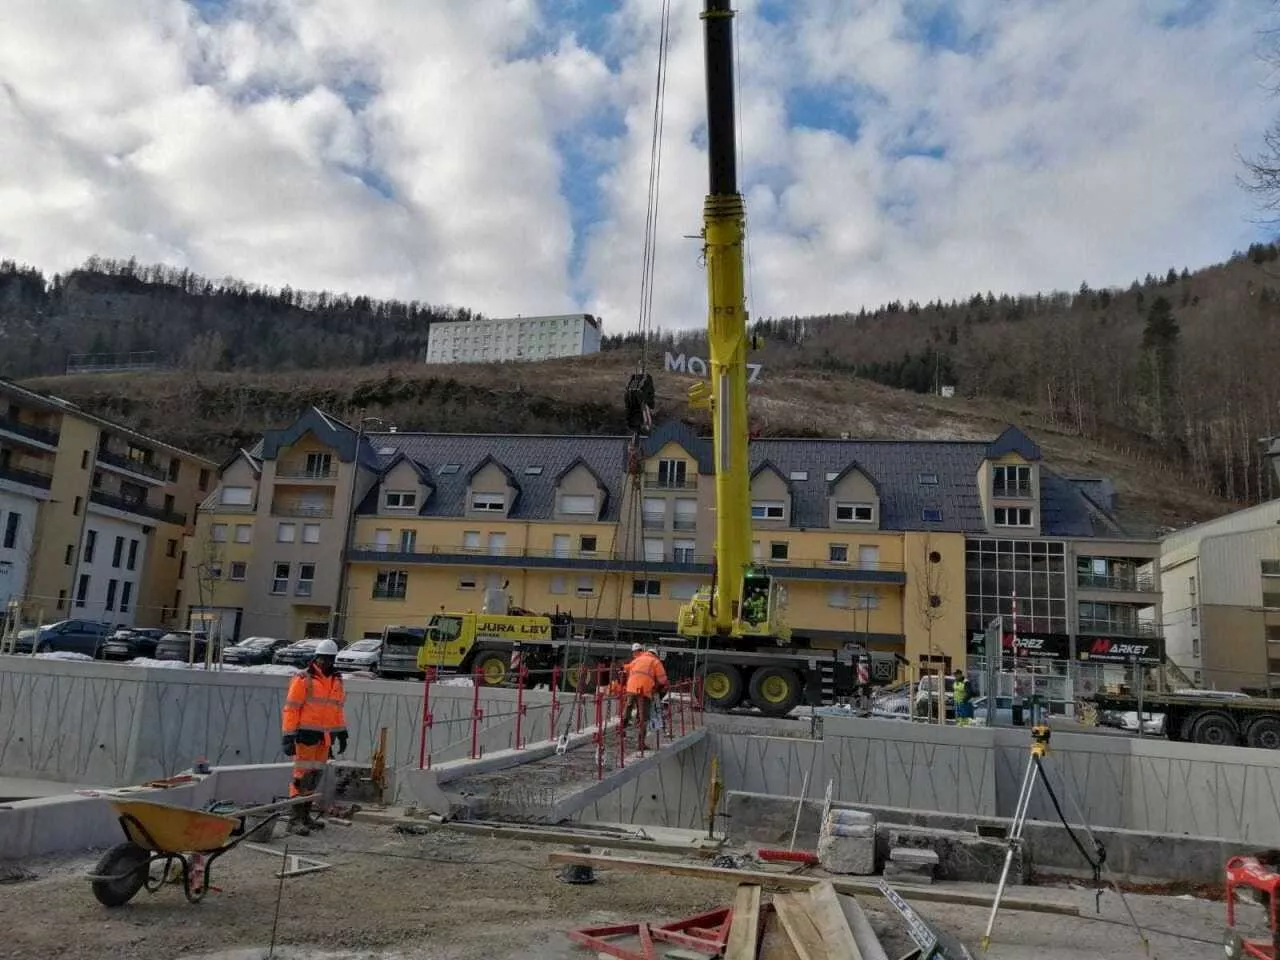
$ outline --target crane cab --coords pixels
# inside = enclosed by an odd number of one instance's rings
[[[772,638],[785,643],[790,639],[790,630],[786,623],[786,588],[775,580],[763,568],[749,567],[744,574],[741,606],[734,614],[730,636]],[[719,592],[712,586],[704,586],[696,592],[691,601],[680,608],[676,629],[681,636],[702,637],[716,634],[714,611]]]

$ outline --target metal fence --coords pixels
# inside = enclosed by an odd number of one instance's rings
[[[152,351],[135,352],[114,354],[72,354],[68,356],[65,374],[143,372],[153,371],[161,368],[162,364],[156,352]]]

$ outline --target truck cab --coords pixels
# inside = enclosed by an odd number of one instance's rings
[[[735,612],[731,635],[735,637],[773,638],[784,644],[789,641],[791,632],[786,623],[787,589],[762,569],[749,568],[744,576],[741,608]],[[682,637],[702,637],[715,634],[713,610],[717,591],[710,585],[699,589],[689,603],[682,606],[678,616],[677,630]]]

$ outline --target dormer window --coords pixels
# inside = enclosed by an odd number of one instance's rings
[[[1032,493],[1031,467],[1026,465],[997,465],[992,468],[992,489],[994,497],[1015,498],[1031,497]]]
[[[405,510],[417,508],[417,493],[413,491],[388,491],[385,495],[385,504],[387,509],[396,510]]]
[[[506,506],[506,495],[501,493],[474,493],[471,497],[471,510],[479,512],[505,512]]]
[[[659,460],[657,479],[659,487],[678,489],[685,487],[687,482],[687,461],[675,459]]]
[[[874,508],[872,504],[841,502],[836,504],[836,518],[837,522],[856,523],[871,523],[874,518]]]
[[[760,501],[751,503],[752,519],[757,520],[783,520],[785,516],[785,504],[777,501]]]

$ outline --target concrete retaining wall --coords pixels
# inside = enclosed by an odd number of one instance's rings
[[[256,764],[280,761],[280,713],[288,678],[282,676],[139,668],[126,665],[41,660],[0,656],[0,775],[109,787],[134,784],[180,772],[202,756],[212,765]],[[347,680],[347,719],[351,734],[347,759],[367,760],[375,747],[379,728],[388,727],[389,766],[417,765],[422,713],[422,686],[416,683],[363,680]],[[469,753],[473,690],[468,687],[433,685],[431,707],[435,719],[429,744],[434,761],[457,759]],[[515,690],[481,689],[481,747],[487,752],[514,746]],[[545,692],[525,692],[524,740],[543,739],[547,734],[550,696]]]

